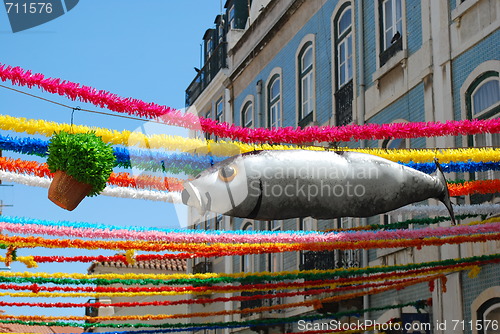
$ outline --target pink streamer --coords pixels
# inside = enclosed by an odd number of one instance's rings
[[[375,240],[410,239],[477,234],[482,233],[491,233],[500,232],[500,223],[491,223],[479,225],[462,225],[450,227],[425,228],[414,230],[363,231],[344,233],[328,233],[308,234],[304,235],[292,233],[266,234],[229,234],[187,233],[168,233],[157,231],[106,230],[87,229],[62,226],[47,226],[32,224],[21,225],[13,223],[0,222],[0,230],[5,230],[16,233],[34,235],[69,236],[83,238],[120,239],[171,242],[194,243],[318,243],[353,242]]]
[[[158,118],[166,124],[198,130],[224,138],[250,143],[283,143],[300,144],[310,142],[331,142],[361,140],[378,140],[392,138],[409,138],[447,136],[472,135],[482,133],[500,133],[500,119],[448,121],[444,123],[434,122],[352,125],[340,127],[322,126],[315,126],[302,129],[290,127],[273,129],[258,128],[250,129],[224,123],[219,123],[213,120],[186,113],[168,107],[131,98],[123,98],[106,91],[55,78],[45,78],[43,74],[32,74],[30,70],[0,64],[0,80],[5,81],[10,80],[14,85],[32,87],[37,87],[50,93],[68,97],[70,99],[90,103],[116,112],[125,113],[151,119]]]

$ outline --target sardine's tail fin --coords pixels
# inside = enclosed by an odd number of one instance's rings
[[[444,188],[444,192],[442,196],[442,197],[438,199],[445,205],[450,215],[451,219],[452,225],[456,225],[456,222],[454,213],[452,205],[450,200],[450,196],[449,191],[447,186],[447,182],[444,174],[442,168],[437,159],[434,160],[437,168],[436,172],[436,176],[441,183],[443,184]]]

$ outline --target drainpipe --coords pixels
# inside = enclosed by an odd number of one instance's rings
[[[255,127],[263,127],[263,123],[262,101],[262,80],[258,80],[256,84],[257,97],[255,103],[255,114],[257,117],[257,119],[255,123]]]
[[[357,119],[359,125],[365,125],[365,88],[364,65],[364,15],[363,0],[359,1],[357,1],[358,5],[357,26],[358,33],[357,34],[359,60],[359,95],[357,107]],[[362,266],[367,267],[369,262],[368,250],[364,249],[362,255]],[[369,295],[363,295],[363,308],[367,310],[370,306],[370,302]],[[366,148],[366,140],[360,140],[360,148]],[[368,222],[366,218],[361,218],[361,225],[366,226]],[[364,316],[365,320],[370,320],[370,312],[365,312]]]

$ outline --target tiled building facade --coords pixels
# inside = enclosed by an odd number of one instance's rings
[[[500,2],[493,0],[451,0],[447,1],[379,0],[368,1],[318,0],[227,0],[224,12],[215,19],[215,27],[205,33],[205,64],[187,90],[186,101],[199,115],[248,127],[273,127],[433,121],[496,118],[500,113],[499,73],[500,69]],[[489,242],[483,245],[472,245],[376,250],[366,252],[290,253],[193,260],[192,267],[197,271],[233,272],[270,271],[407,263],[499,253],[500,243]],[[498,318],[500,311],[500,268],[489,264],[472,280],[466,274],[449,274],[446,294],[437,287],[432,293],[425,284],[338,304],[338,310],[374,307],[429,298],[433,299],[433,307],[428,309],[430,320],[437,321],[460,319],[467,321],[481,317]],[[365,224],[377,224],[410,217],[375,216],[365,220],[348,218],[328,221],[301,219],[266,222],[236,219],[210,213],[201,217],[194,211],[189,214],[193,228],[273,230],[324,229]],[[332,147],[339,145],[396,148],[499,146],[500,138],[497,134],[471,137],[445,137],[342,143],[320,143]],[[219,317],[213,321],[236,321],[252,319],[285,317],[316,312],[308,307],[280,312]],[[212,310],[227,310],[300,301],[304,296],[244,303],[234,302],[210,306]],[[416,309],[408,308],[364,315],[374,320],[385,321]],[[297,330],[297,324],[290,323],[270,328],[251,328],[262,333],[282,333]],[[499,201],[495,194],[487,197],[455,198],[456,204]],[[498,173],[450,175],[450,178],[499,178]],[[206,307],[192,306],[191,312],[204,311]],[[251,329],[233,330],[226,332],[251,333]],[[453,333],[482,333],[467,329]],[[445,333],[436,329],[432,333]]]

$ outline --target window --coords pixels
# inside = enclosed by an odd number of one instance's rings
[[[216,103],[216,120],[219,122],[223,122],[225,121],[224,114],[224,105],[223,100],[221,97]]]
[[[282,270],[281,268],[281,264],[282,254],[280,253],[272,253],[268,255],[268,271],[271,272],[278,272]],[[269,224],[269,230],[273,232],[277,232],[281,230],[281,221],[270,221]]]
[[[479,74],[475,74],[476,78],[472,77],[465,93],[465,97],[466,115],[467,119],[479,119],[498,118],[500,115],[500,85],[499,72],[487,70]],[[500,147],[500,134],[496,133],[483,133],[472,136],[468,136],[468,146],[473,147]],[[494,179],[500,178],[500,171],[491,171],[471,173],[470,177],[477,180]],[[474,194],[470,196],[472,204],[482,203],[486,201],[490,201],[497,197],[498,193],[494,194]]]
[[[401,38],[402,31],[402,7],[401,0],[385,0],[382,2],[383,32],[383,50],[387,49],[398,40]]]
[[[394,139],[386,139],[382,141],[381,146],[382,148],[387,149],[405,149],[410,148],[411,144],[410,139],[402,138],[396,138]],[[393,123],[407,123],[408,121],[404,119],[397,119],[390,122]]]
[[[477,310],[477,316],[478,324],[480,320],[483,328],[488,328],[485,330],[482,328],[477,331],[478,334],[489,334],[498,333],[498,328],[491,325],[494,323],[498,325],[500,322],[500,298],[492,298],[483,303]],[[489,326],[485,325],[489,323]]]
[[[335,99],[335,125],[340,126],[346,125],[352,122],[353,80],[353,55],[352,18],[352,11],[348,2],[340,8],[339,13],[335,17],[333,24],[334,29],[335,57],[335,62],[336,66],[335,71],[336,78]]]
[[[252,259],[253,261],[252,255],[248,254],[250,255],[242,255],[241,258],[241,272],[252,272],[253,270],[253,266]],[[243,226],[242,230],[248,231],[252,231],[253,227],[252,223],[248,222]]]
[[[409,147],[408,142],[410,140],[403,138],[398,138],[394,139],[387,139],[383,141],[382,147],[388,149],[404,149]]]
[[[298,80],[299,94],[299,125],[304,125],[310,121],[312,121],[313,109],[314,84],[313,73],[313,49],[312,42],[307,42],[300,51],[298,59],[299,68],[298,69],[299,76]]]
[[[267,87],[267,91],[268,101],[267,103],[268,107],[268,128],[277,128],[281,126],[281,83],[280,76],[276,73],[271,79]]]
[[[350,6],[344,10],[336,21],[337,57],[337,69],[338,89],[352,79],[353,72],[352,65],[353,62],[352,57],[352,19]]]
[[[380,66],[383,66],[387,61],[401,50],[403,49],[403,42],[402,38],[403,34],[403,0],[380,0],[379,4],[380,32]]]
[[[205,118],[210,119],[211,117],[211,110],[207,111],[205,114]],[[206,140],[210,140],[211,138],[211,137],[210,133],[205,133],[205,138]]]
[[[251,101],[247,101],[249,102],[246,102],[242,110],[242,126],[245,127],[249,128],[252,127],[253,123],[253,105]]]
[[[235,7],[233,4],[229,10],[229,17],[228,21],[230,29],[234,29],[235,27]]]
[[[498,76],[496,77],[490,77],[482,81],[478,87],[473,91],[471,97],[472,101],[471,105],[472,109],[472,115],[475,116],[494,106],[498,106],[500,102],[500,82]]]
[[[224,224],[223,215],[219,214],[216,216],[215,225],[215,230],[223,230],[224,228]]]

